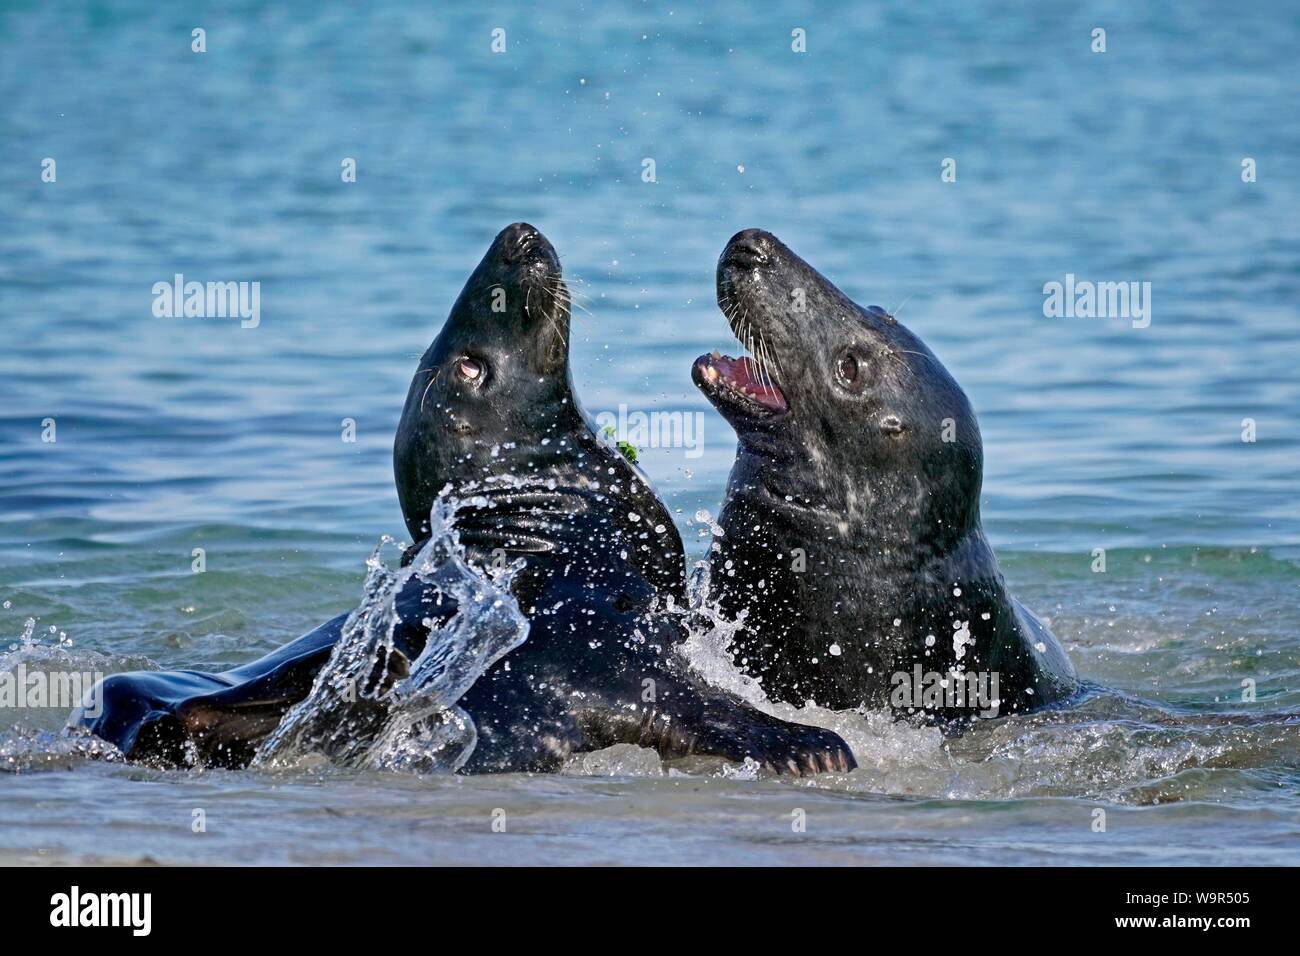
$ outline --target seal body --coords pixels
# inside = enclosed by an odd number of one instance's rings
[[[503,230],[471,277],[440,334],[420,359],[393,446],[396,482],[408,528],[417,543],[429,533],[426,520],[435,497],[444,492],[475,505],[457,512],[457,527],[470,563],[524,562],[511,587],[530,624],[528,639],[480,678],[460,701],[480,734],[468,770],[553,769],[569,754],[624,742],[653,747],[666,757],[696,753],[755,760],[784,773],[852,767],[852,755],[836,734],[775,719],[697,681],[673,650],[684,636],[680,613],[686,605],[684,552],[672,519],[637,468],[595,435],[575,396],[569,366],[569,297],[553,247],[538,231],[522,222]]]
[[[692,378],[737,431],[738,447],[709,560],[712,595],[727,616],[744,618],[732,648],[741,667],[758,678],[771,699],[843,709],[866,705],[948,719],[1029,710],[1067,697],[1077,689],[1074,671],[1058,640],[1009,593],[979,521],[983,450],[975,417],[963,391],[921,340],[879,307],[861,308],[771,234],[749,229],[732,238],[718,262],[718,304],[752,355],[733,360],[715,353],[696,360]]]
[[[656,748],[665,758],[701,752],[739,761],[749,756],[779,772],[807,773],[853,767],[852,754],[830,731],[779,721],[695,680],[672,650],[685,634],[680,619],[685,600],[683,548],[672,520],[639,471],[592,432],[573,392],[568,359],[569,297],[554,248],[535,228],[520,222],[501,231],[467,282],[441,331],[422,357],[410,387],[394,444],[395,477],[403,515],[416,544],[406,553],[408,561],[429,537],[429,514],[437,496],[448,493],[461,503],[455,524],[468,561],[485,569],[521,560],[512,590],[529,623],[528,639],[489,668],[457,703],[474,721],[478,737],[466,771],[549,770],[557,768],[569,754],[625,742]],[[169,765],[191,759],[236,766],[246,763],[291,705],[304,698],[343,630],[343,615],[273,654],[224,675],[183,672],[113,675],[102,684],[103,714],[81,722],[132,757]],[[455,604],[412,579],[396,598],[395,653],[371,679],[383,683],[421,651],[430,627],[452,615]],[[383,714],[362,713],[357,727],[375,726]]]

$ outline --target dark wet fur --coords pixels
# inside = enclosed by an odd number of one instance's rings
[[[738,761],[748,756],[781,773],[851,769],[854,758],[837,734],[765,716],[733,696],[700,685],[671,650],[685,636],[679,617],[667,604],[685,605],[683,548],[670,516],[634,467],[592,434],[573,392],[568,363],[569,300],[551,244],[531,226],[516,223],[498,236],[456,301],[447,323],[418,364],[395,441],[394,459],[399,499],[416,548],[428,535],[427,519],[433,500],[448,484],[461,497],[481,496],[489,507],[462,509],[456,523],[470,561],[484,565],[524,558],[525,568],[514,578],[514,594],[531,623],[527,641],[492,667],[458,703],[475,721],[479,739],[466,771],[554,770],[571,754],[622,742],[651,747],[667,758],[703,753]],[[222,675],[176,672],[116,675],[104,682],[105,714],[82,722],[133,758],[174,766],[195,757],[203,763],[242,766],[291,705],[305,696],[343,627],[341,616],[268,657]],[[427,635],[422,624],[433,602],[417,580],[399,594],[397,645],[403,659],[416,657]],[[382,720],[382,713],[359,714],[358,733]],[[462,376],[459,364],[467,359],[482,371],[473,380]],[[442,599],[433,618],[444,621],[455,606]]]
[[[714,594],[728,615],[749,614],[734,644],[737,661],[761,682],[770,698],[800,704],[810,700],[835,709],[888,706],[895,673],[947,672],[953,667],[999,674],[1000,714],[1034,709],[1075,693],[1075,673],[1057,639],[1008,591],[979,521],[982,449],[976,418],[962,390],[921,340],[880,307],[861,308],[773,236],[748,229],[732,238],[718,263],[718,302],[738,335],[761,343],[766,364],[790,407],[783,415],[758,411],[705,376],[706,356],[695,363],[694,379],[736,429],[741,441],[718,522],[724,531],[710,556]],[[967,622],[974,642],[959,659],[953,645],[956,622]],[[929,716],[964,721],[970,710],[935,706]],[[843,356],[852,355],[858,374],[851,383],[838,373]],[[801,289],[804,311],[795,309]]]

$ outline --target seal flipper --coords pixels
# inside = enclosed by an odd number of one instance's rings
[[[309,696],[323,668],[334,654],[350,616],[342,615],[268,656],[222,676],[240,681],[224,690],[185,701],[176,711],[206,764],[242,766],[251,761],[263,740],[278,728],[289,709]],[[431,626],[440,626],[458,610],[456,601],[418,578],[412,578],[396,597],[397,620],[391,633],[392,645],[371,648],[375,655],[366,673],[356,674],[356,695],[333,714],[334,719],[346,719],[349,739],[369,739],[382,730],[390,715],[386,695],[396,682],[409,675],[412,661],[424,650]]]
[[[288,707],[305,695],[340,634],[347,615],[340,615],[304,636],[251,663],[220,674],[186,671],[131,672],[110,675],[93,689],[86,703],[74,713],[70,720],[118,747],[127,758],[164,766],[185,766],[197,755],[206,763],[237,767],[249,761],[259,739],[274,729]]]
[[[289,709],[308,695],[318,674],[331,655],[349,615],[341,614],[305,635],[246,665],[218,674],[189,671],[130,672],[105,677],[69,721],[114,744],[129,759],[166,767],[187,766],[195,757],[208,766],[241,767],[251,761],[260,742],[275,729]],[[424,587],[406,587],[397,599],[401,625],[394,634],[396,647],[369,677],[381,690],[409,672],[409,660],[420,652],[428,632],[425,622],[448,618],[457,608],[453,601],[427,601]]]
[[[839,735],[830,730],[792,723],[766,714],[724,692],[681,681],[660,702],[635,714],[625,709],[593,709],[582,712],[579,719],[588,740],[595,748],[624,742],[655,749],[664,760],[694,755],[716,756],[739,763],[749,757],[766,768],[780,774],[809,775],[827,771],[850,771],[858,766],[852,752]]]
[[[128,672],[109,675],[96,685],[70,718],[69,725],[81,727],[114,745],[128,758],[164,767],[181,766],[188,764],[187,737],[176,710],[185,700],[226,689],[230,686],[217,675],[191,671]]]

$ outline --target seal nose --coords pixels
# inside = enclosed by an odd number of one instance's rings
[[[766,265],[773,260],[775,248],[775,237],[761,229],[747,229],[739,232],[730,239],[723,251],[720,261],[720,265],[730,265],[744,269],[756,269]]]
[[[549,269],[559,271],[559,260],[552,245],[540,231],[526,222],[518,222],[504,228],[498,236],[497,242],[501,259],[506,265],[525,264],[542,264]]]
[[[525,222],[516,222],[503,229],[498,237],[502,257],[505,262],[511,264],[522,261],[542,237],[539,231],[531,225]]]

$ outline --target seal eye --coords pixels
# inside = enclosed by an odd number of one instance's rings
[[[858,379],[860,370],[858,362],[855,356],[850,353],[846,353],[840,359],[838,365],[838,372],[839,376],[844,383],[851,385],[855,384]]]
[[[475,382],[481,379],[483,371],[483,365],[476,360],[466,357],[459,359],[456,365],[456,370],[462,379],[471,382]]]

